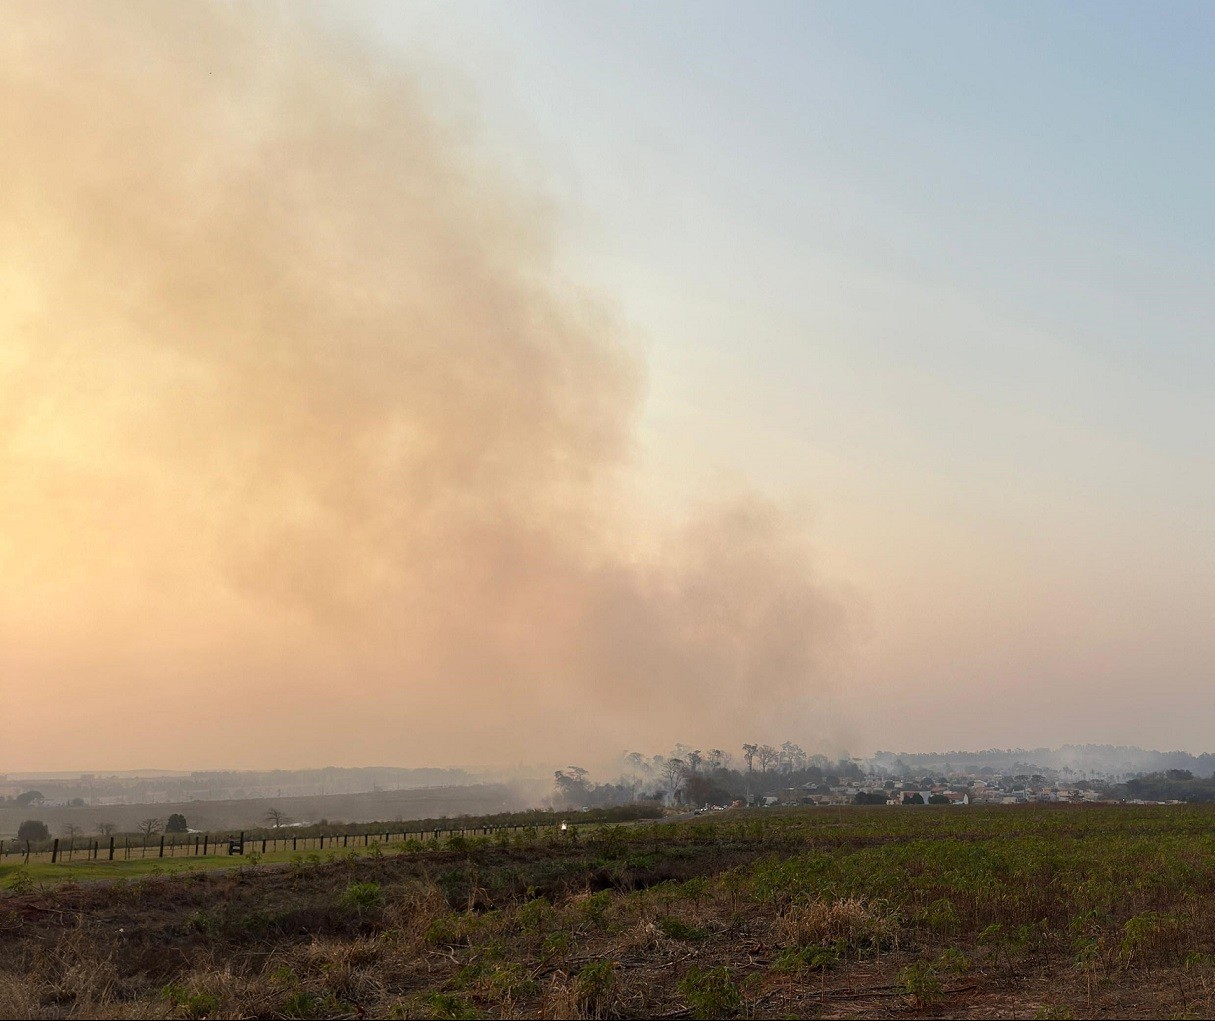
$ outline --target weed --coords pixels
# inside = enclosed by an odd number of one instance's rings
[[[212,994],[200,992],[192,993],[179,984],[168,984],[162,991],[162,996],[166,999],[177,1009],[184,1012],[185,1017],[192,1019],[200,1019],[207,1018],[218,1010],[220,1005],[218,998]]]
[[[726,967],[703,969],[694,966],[679,983],[679,991],[688,1001],[694,1017],[704,1019],[718,1019],[733,1018],[741,1012],[743,1005],[742,993]]]
[[[674,916],[662,916],[656,920],[656,925],[663,934],[672,939],[690,942],[699,942],[705,940],[709,935],[706,929],[691,925]]]
[[[554,924],[556,914],[550,902],[545,897],[538,897],[524,903],[518,910],[516,914],[516,919],[522,932],[538,935],[542,934]]]
[[[17,894],[26,894],[32,892],[36,885],[33,878],[27,869],[21,868],[17,868],[9,878],[8,887]]]
[[[578,907],[584,917],[598,928],[602,930],[607,928],[606,913],[612,901],[612,896],[610,892],[605,890],[587,897]]]
[[[775,971],[789,973],[799,973],[805,971],[824,971],[837,966],[843,957],[839,946],[823,946],[813,945],[790,948],[779,953],[772,966]]]
[[[382,888],[378,882],[359,882],[348,885],[340,898],[340,904],[360,917],[380,910],[384,900]]]
[[[936,967],[944,971],[950,972],[956,975],[962,975],[967,973],[971,970],[973,963],[968,955],[956,947],[949,947],[937,958]]]
[[[429,1017],[443,1021],[472,1021],[483,1016],[478,1010],[459,996],[454,994],[435,991],[428,994],[424,1001],[429,1010]]]

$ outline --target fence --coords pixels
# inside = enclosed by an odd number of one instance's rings
[[[490,836],[544,830],[558,831],[557,825],[537,827],[533,824],[502,824],[377,832],[335,833],[306,836],[287,836],[275,831],[269,835],[246,837],[245,832],[223,834],[158,834],[142,838],[128,835],[90,838],[59,838],[34,844],[17,840],[0,841],[0,864],[40,862],[109,861],[149,858],[178,858],[286,851],[298,852],[380,845],[409,840],[436,843],[452,837]]]

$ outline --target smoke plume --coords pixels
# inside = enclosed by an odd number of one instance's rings
[[[760,498],[724,499],[683,524],[641,526],[630,469],[642,369],[608,303],[557,278],[553,211],[485,165],[472,136],[435,116],[408,69],[358,43],[266,9],[154,3],[140,6],[14,5],[0,10],[0,449],[0,739],[10,766],[530,761],[690,740],[737,742],[749,734],[805,738],[825,655],[841,630],[840,604],[817,583],[800,528]]]

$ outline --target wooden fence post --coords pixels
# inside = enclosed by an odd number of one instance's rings
[[[158,858],[164,858],[165,837],[163,834],[160,837],[159,845],[159,849]]]
[[[54,864],[58,860],[59,846],[59,838],[54,838],[52,852],[51,863]]]
[[[115,845],[115,838],[112,834],[110,837],[109,850],[109,859],[107,860],[114,861]]]

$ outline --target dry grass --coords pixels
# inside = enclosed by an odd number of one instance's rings
[[[886,906],[869,903],[853,897],[830,901],[816,901],[806,905],[795,905],[781,915],[777,927],[778,937],[783,943],[801,947],[838,945],[856,951],[897,947],[900,929],[898,915]]]

